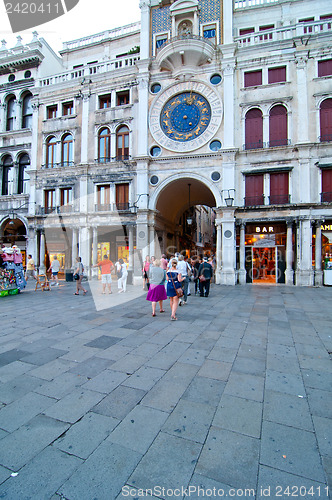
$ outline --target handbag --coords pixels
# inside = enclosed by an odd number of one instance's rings
[[[204,274],[201,274],[199,277],[199,281],[201,282],[205,282],[206,280],[206,276],[205,278]],[[202,273],[204,272],[204,262],[203,264]]]
[[[78,273],[75,273],[73,276],[74,280],[77,280],[75,281],[79,280],[80,277]]]
[[[184,295],[183,289],[181,288],[176,288],[174,282],[172,275],[171,274],[171,279],[173,284],[173,286],[175,290],[177,297],[180,298]],[[169,272],[171,273],[171,271]]]

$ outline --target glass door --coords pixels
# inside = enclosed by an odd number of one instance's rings
[[[252,267],[253,284],[276,284],[276,248],[274,247],[263,248],[257,247],[259,248],[252,247]]]

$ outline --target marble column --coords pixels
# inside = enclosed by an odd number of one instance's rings
[[[155,229],[153,224],[151,225],[149,225],[149,239],[150,257],[152,256],[156,256],[155,253]]]
[[[93,232],[92,238],[93,242],[92,257],[92,264],[95,265],[97,264],[98,244],[98,231],[97,227],[93,227],[92,234]],[[92,268],[92,275],[93,277],[97,277],[98,275],[98,269],[96,268]]]
[[[220,283],[221,279],[222,257],[222,229],[221,222],[218,220],[215,221],[216,229],[216,262],[215,277],[216,283]]]
[[[78,255],[77,247],[78,239],[78,230],[75,228],[73,228],[72,231],[72,263],[71,267],[74,268],[75,268],[76,264],[76,259]]]
[[[39,263],[40,261],[39,272],[40,274],[44,274],[46,272],[45,261],[45,234],[43,230],[40,235],[40,258]]]
[[[241,223],[240,226],[240,237],[239,258],[239,284],[243,285],[246,284],[246,279],[245,258],[245,223]]]
[[[129,270],[133,270],[134,266],[134,228],[131,224],[130,226],[127,226],[128,232],[129,253],[128,260],[128,268]]]
[[[322,242],[321,223],[322,223],[319,219],[316,223],[315,247],[315,285],[317,286],[321,286],[323,282],[322,263]]]
[[[312,286],[314,279],[314,273],[312,267],[312,233],[311,220],[308,218],[303,218],[299,220],[299,244],[298,267],[296,270],[296,284],[299,286]]]
[[[286,260],[285,281],[286,285],[293,285],[294,283],[294,278],[293,263],[294,259],[293,244],[293,221],[288,221],[287,224],[286,248]]]

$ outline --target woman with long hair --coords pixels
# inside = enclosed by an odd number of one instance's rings
[[[167,295],[170,299],[171,315],[171,320],[173,321],[177,320],[176,313],[179,303],[179,298],[175,290],[181,288],[181,282],[185,279],[181,275],[177,270],[177,266],[178,262],[176,259],[172,259],[170,268],[166,275],[167,277]]]
[[[143,264],[142,272],[143,274],[143,290],[145,290],[145,285],[146,283],[148,287],[148,274],[150,266],[150,257],[147,255]]]
[[[76,259],[77,265],[76,269],[74,273],[75,275],[76,273],[79,277],[78,281],[77,279],[76,282],[76,293],[75,291],[74,295],[79,295],[79,290],[81,290],[83,291],[83,295],[86,295],[87,291],[88,290],[85,290],[81,283],[82,281],[84,268],[83,265],[81,261],[81,257],[78,256]]]

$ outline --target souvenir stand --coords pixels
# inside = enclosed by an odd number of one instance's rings
[[[0,256],[0,297],[18,294],[26,285],[26,281],[24,277],[24,273],[22,261],[22,255],[18,247],[14,245],[13,247],[3,247]]]

